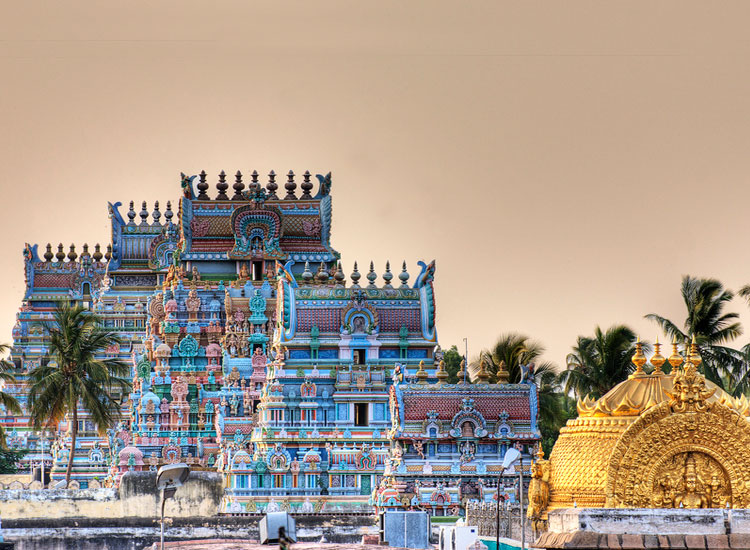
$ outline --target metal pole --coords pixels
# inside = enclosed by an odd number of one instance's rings
[[[41,439],[41,463],[42,461],[41,468],[41,480],[42,488],[44,488],[45,484],[45,479],[44,475],[45,473],[44,452],[44,436],[42,432]]]
[[[523,457],[521,457],[520,462],[519,480],[520,484],[520,510],[521,532],[521,550],[525,550],[525,539],[524,506],[523,502],[524,498],[523,475]]]
[[[499,550],[500,528],[500,491],[502,476],[502,470],[498,476],[496,496],[496,549]]]
[[[160,546],[161,550],[164,550],[164,513],[165,503],[166,499],[164,490],[162,490],[162,494],[161,517],[161,525]]]
[[[464,360],[465,364],[464,369],[464,376],[463,383],[466,384],[466,372],[468,368],[468,337],[464,338],[465,348],[465,355]],[[498,503],[499,505],[499,500]]]
[[[506,534],[507,538],[512,538],[511,523],[512,516],[511,511],[511,505],[509,500],[505,505],[506,511],[506,521],[507,519],[506,528]]]

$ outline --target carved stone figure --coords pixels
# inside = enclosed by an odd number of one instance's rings
[[[546,530],[546,521],[544,517],[544,513],[549,503],[549,487],[550,469],[548,460],[544,460],[544,453],[540,445],[536,461],[532,464],[531,473],[532,477],[529,487],[529,506],[527,512],[527,517],[532,521],[532,525],[536,533]]]

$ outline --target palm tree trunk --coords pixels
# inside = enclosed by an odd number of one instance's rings
[[[71,446],[66,473],[66,488],[68,488],[70,481],[76,445],[76,440],[78,428],[77,419],[77,406],[73,406],[73,416],[71,434]]]

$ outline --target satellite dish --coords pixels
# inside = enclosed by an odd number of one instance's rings
[[[179,463],[177,464],[167,465],[163,466],[158,470],[156,482],[158,490],[162,490],[172,488],[176,489],[187,481],[190,471],[189,466],[183,463]]]
[[[521,453],[516,448],[512,447],[506,451],[503,461],[502,466],[503,470],[507,470],[513,463],[521,457]]]

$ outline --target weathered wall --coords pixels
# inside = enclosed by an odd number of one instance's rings
[[[0,515],[3,520],[21,518],[34,518],[95,517],[110,518],[122,516],[121,506],[115,489],[75,490],[0,490]]]
[[[156,518],[160,517],[160,494],[156,489],[155,472],[129,472],[123,476],[119,491],[114,489],[64,490],[0,490],[0,516],[4,520],[12,519],[101,518],[125,518],[129,517]],[[222,480],[220,474],[212,472],[192,472],[186,484],[178,488],[173,499],[167,501],[165,515],[172,517],[211,517],[217,515],[222,494]]]
[[[218,514],[220,502],[223,495],[222,475],[218,473],[212,472],[191,472],[187,482],[183,486],[178,487],[173,498],[167,501],[165,509],[165,515],[171,517],[212,517]],[[126,517],[160,517],[160,494],[156,489],[156,472],[130,472],[125,474],[121,480],[119,491],[121,506],[121,516]]]
[[[158,520],[142,518],[123,518],[116,521],[105,519],[8,520],[3,522],[5,539],[16,542],[16,550],[140,550],[159,540]],[[242,517],[176,518],[166,530],[165,540],[169,541],[192,540],[206,538],[245,540],[258,540],[260,515]],[[329,542],[344,543],[358,543],[365,534],[377,534],[373,516],[317,515],[295,515],[298,541],[317,542],[323,537]]]

